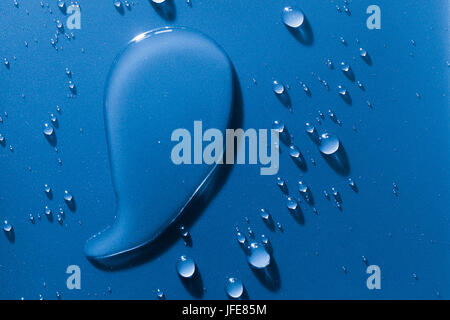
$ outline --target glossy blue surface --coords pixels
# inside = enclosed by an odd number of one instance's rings
[[[335,10],[344,1],[211,1],[191,0],[191,7],[183,1],[171,1],[162,9],[142,0],[121,12],[109,1],[81,1],[81,30],[72,30],[76,38],[69,40],[60,34],[56,51],[50,42],[57,29],[54,19],[67,20],[53,1],[42,9],[38,1],[20,1],[17,9],[11,0],[0,2],[0,57],[9,60],[9,68],[0,64],[0,132],[7,140],[0,145],[0,218],[13,224],[15,237],[0,236],[0,298],[7,299],[56,299],[57,290],[64,299],[156,299],[156,289],[160,288],[168,299],[226,299],[225,284],[229,276],[241,279],[251,299],[382,299],[403,298],[448,299],[450,287],[449,266],[449,203],[448,20],[448,1],[353,1],[348,5],[351,15]],[[84,247],[87,239],[114,221],[116,206],[105,131],[103,106],[109,71],[116,57],[131,39],[144,32],[166,26],[186,26],[206,34],[223,48],[233,64],[242,96],[241,127],[246,128],[270,128],[274,120],[281,120],[288,128],[306,161],[306,168],[297,166],[289,156],[289,149],[282,143],[279,175],[286,180],[290,195],[300,199],[303,219],[294,219],[287,210],[285,197],[276,184],[276,176],[259,176],[259,165],[236,165],[222,175],[206,201],[181,218],[158,244],[158,248],[143,255],[134,266],[112,271],[94,265],[85,258]],[[273,247],[272,266],[269,279],[252,271],[235,237],[235,224],[246,232],[247,224],[244,218],[248,216],[253,232],[268,236]],[[320,134],[326,131],[337,135],[345,149],[349,170],[341,172],[328,163],[305,132],[305,122],[313,122]],[[306,40],[287,30],[280,17],[286,4],[302,8],[310,27]],[[184,254],[194,258],[200,276],[194,289],[179,279],[175,266],[177,259]],[[366,268],[362,255],[381,268],[381,290],[368,290]],[[293,113],[283,106],[271,90],[274,78],[288,85]],[[366,29],[366,8],[372,4],[380,5],[382,14],[381,30]],[[67,290],[65,268],[74,264],[81,267],[81,290]],[[51,112],[58,117],[58,126],[55,130],[57,153],[42,132]],[[269,229],[259,216],[260,208],[268,208],[276,222],[281,222],[284,232]],[[299,179],[309,185],[318,214],[298,194]],[[342,199],[342,211],[322,195],[324,188],[331,194],[331,186],[338,190]],[[186,247],[178,232],[179,224],[186,225],[192,237],[192,247]],[[156,202],[154,210],[163,209],[166,201],[179,200],[178,194],[167,194],[166,199]],[[76,204],[71,210],[63,200],[64,190],[70,190]],[[355,82],[340,70],[341,60],[351,65]],[[338,84],[348,89],[351,103],[338,96]],[[370,65],[359,56],[360,46],[367,50],[371,59]],[[162,177],[172,175],[173,167],[160,168]],[[69,80],[76,84],[76,96],[70,97]],[[52,187],[52,200],[44,193],[44,183]],[[164,79],[179,75],[178,70],[168,69]],[[62,226],[57,219],[60,205],[65,212]],[[336,124],[328,115],[330,108],[343,125]],[[53,221],[44,215],[45,205],[52,209]],[[356,182],[358,193],[348,186],[349,176]],[[317,75],[329,83],[329,92],[317,79]],[[135,138],[139,143],[150,143],[143,134]],[[311,95],[306,95],[299,81],[308,85]],[[225,89],[213,81],[211,91]],[[327,58],[334,62],[334,70],[326,67]],[[318,109],[326,116],[317,124]],[[72,72],[71,79],[64,73],[67,66]],[[365,91],[358,88],[356,81],[364,83]],[[393,192],[393,182],[398,186],[397,197]],[[30,212],[36,219],[33,225],[29,219]],[[167,117],[178,116],[168,109]],[[160,139],[169,144],[169,136]]]

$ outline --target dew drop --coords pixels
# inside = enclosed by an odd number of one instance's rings
[[[301,153],[300,152],[298,148],[296,146],[292,145],[289,148],[289,153],[290,157],[294,159],[298,159],[299,158]]]
[[[329,133],[325,133],[320,136],[320,141],[319,148],[320,152],[326,155],[330,155],[335,153],[339,148],[340,144],[339,139],[334,135]]]
[[[345,63],[346,62],[341,62],[341,69],[344,73],[345,71],[345,73],[350,71],[350,67],[349,64]]]
[[[12,231],[13,228],[11,224],[6,220],[5,219],[3,228],[4,232],[8,233]]]
[[[226,292],[229,297],[234,299],[238,299],[243,295],[244,291],[244,287],[242,282],[240,279],[233,277],[229,277],[226,282],[225,289]]]
[[[64,200],[67,202],[71,202],[73,198],[72,194],[67,190],[65,190],[64,193]]]
[[[291,28],[298,28],[302,26],[305,20],[305,17],[303,13],[300,9],[293,7],[289,6],[285,6],[283,10],[282,17],[283,23],[287,26]]]
[[[162,290],[158,288],[156,291],[156,295],[159,300],[165,300],[165,295],[163,291]]]
[[[262,269],[267,267],[270,263],[271,258],[270,255],[265,248],[265,247],[255,242],[252,242],[249,248],[249,252],[247,258],[248,263],[253,267],[257,269]]]
[[[242,245],[245,244],[246,240],[246,239],[245,235],[240,232],[237,232],[236,234],[236,238],[238,242]]]
[[[183,255],[177,260],[176,267],[177,271],[179,275],[183,278],[192,278],[195,273],[196,269],[196,267],[195,263],[193,259],[184,255]]]
[[[308,186],[301,181],[299,181],[298,186],[299,192],[305,194],[308,192]]]
[[[272,125],[272,129],[279,133],[280,134],[282,134],[284,132],[285,128],[284,124],[278,120],[274,120],[276,121],[273,121]]]
[[[43,135],[50,136],[52,135],[54,131],[53,127],[49,124],[48,123],[44,123],[44,128],[43,132],[45,134]]]
[[[285,92],[285,88],[283,84],[282,84],[276,80],[274,80],[272,84],[273,86],[273,90],[276,95],[281,95]]]
[[[260,217],[264,220],[268,220],[270,217],[270,212],[267,210],[263,208],[260,211]]]
[[[312,134],[314,133],[315,129],[315,127],[310,123],[308,121],[305,125],[305,129],[307,133]]]
[[[340,85],[338,87],[338,92],[342,97],[346,97],[348,94],[348,93],[347,89]]]
[[[296,199],[295,201],[295,199],[291,197],[287,197],[286,202],[287,208],[290,210],[296,210],[298,206],[298,203]]]
[[[362,58],[366,58],[368,53],[367,52],[365,49],[361,48],[359,48],[359,53]]]

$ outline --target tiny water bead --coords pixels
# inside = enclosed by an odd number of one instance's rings
[[[114,0],[114,2],[113,3],[116,8],[120,8],[122,4],[120,0]]]
[[[285,181],[280,177],[277,177],[276,180],[277,180],[277,184],[280,188],[284,188],[286,184],[285,185]]]
[[[186,244],[190,241],[190,234],[188,230],[183,226],[180,226],[180,229],[179,229],[181,237],[182,237]]]
[[[297,200],[291,197],[287,197],[286,202],[287,208],[290,210],[296,210],[298,206],[298,204]]]
[[[325,133],[320,136],[320,140],[319,149],[321,153],[327,155],[331,155],[338,151],[340,144],[338,137],[332,134],[328,133]]]
[[[284,124],[280,121],[278,120],[274,120],[276,121],[273,121],[272,125],[272,129],[279,133],[280,134],[284,132],[285,128]]]
[[[265,247],[255,242],[254,242],[250,244],[249,248],[249,252],[247,258],[247,260],[250,266],[255,268],[257,269],[261,269],[265,268],[270,264],[271,258]]]
[[[65,190],[64,193],[64,200],[67,202],[71,202],[73,198],[72,194],[67,190]]]
[[[183,255],[177,260],[176,267],[177,271],[179,275],[183,278],[192,278],[196,272],[196,268],[195,261],[191,258],[187,256]]]
[[[348,96],[348,92],[347,89],[340,85],[338,87],[338,91],[339,95],[343,96],[341,97],[346,97]]]
[[[165,295],[163,291],[162,290],[158,288],[156,291],[156,295],[159,300],[163,300],[165,299]]]
[[[229,297],[233,299],[238,299],[243,295],[244,291],[244,287],[242,282],[240,279],[233,277],[229,277],[226,282],[225,289],[226,292]]]
[[[301,153],[300,152],[298,148],[296,146],[292,145],[289,148],[289,153],[290,157],[294,159],[298,159],[299,158]]]
[[[12,231],[13,228],[11,224],[6,220],[4,222],[3,228],[4,232],[8,233]]]
[[[294,28],[298,28],[302,26],[305,20],[305,17],[303,12],[299,9],[294,7],[289,6],[285,6],[283,10],[282,17],[283,22],[287,27]]]
[[[272,84],[272,86],[273,90],[276,95],[281,95],[285,92],[285,88],[284,85],[276,80],[274,80]]]
[[[359,48],[359,53],[362,58],[366,58],[368,54],[366,50],[362,48]]]
[[[167,0],[151,0],[153,3],[160,4],[166,1]]]
[[[298,186],[299,192],[302,193],[307,193],[308,191],[308,187],[303,181],[299,181]]]
[[[44,184],[44,191],[47,195],[48,194],[51,192],[51,189],[48,184]]]
[[[44,211],[44,212],[46,216],[50,216],[52,212],[50,208],[47,206],[45,206]]]
[[[260,210],[260,217],[264,220],[268,220],[270,217],[270,212],[267,210],[263,208],[263,209]]]
[[[311,134],[314,133],[315,129],[315,128],[311,123],[307,122],[305,125],[305,129],[307,133]]]
[[[350,70],[350,65],[345,62],[341,62],[341,69],[344,73],[348,73]]]
[[[237,232],[236,234],[236,238],[238,242],[242,245],[245,244],[246,240],[246,239],[245,235],[240,232]]]
[[[49,136],[51,136],[53,134],[54,130],[52,126],[48,123],[44,123],[44,129],[43,131],[44,135]]]

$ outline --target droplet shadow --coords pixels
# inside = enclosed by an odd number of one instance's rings
[[[179,277],[183,285],[188,292],[195,298],[199,299],[203,297],[204,293],[204,288],[202,279],[197,264],[196,266],[196,270],[192,278],[184,278],[180,276]]]
[[[151,0],[149,0],[150,3],[159,16],[164,19],[170,21],[174,21],[176,17],[176,8],[174,3],[173,0],[167,0],[161,3],[156,3]]]
[[[6,237],[11,244],[13,244],[15,241],[15,234],[14,227],[10,227],[13,228],[9,231],[10,232],[4,231]]]
[[[286,26],[289,31],[294,37],[294,38],[302,44],[307,46],[311,46],[314,42],[314,37],[312,29],[310,24],[309,21],[305,15],[304,20],[304,21],[301,27],[297,28],[293,28]]]
[[[334,154],[328,155],[326,155],[321,153],[322,156],[331,168],[339,174],[343,176],[345,176],[349,175],[350,171],[350,163],[346,152],[344,147],[341,142],[339,148]]]
[[[271,256],[271,261],[269,265],[264,269],[260,269],[250,268],[256,277],[268,290],[273,291],[278,291],[281,287],[281,280],[279,270],[276,262],[273,256]]]

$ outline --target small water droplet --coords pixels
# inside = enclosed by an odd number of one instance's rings
[[[276,80],[274,80],[272,84],[273,86],[273,90],[276,95],[281,95],[285,92],[285,88],[284,85]]]
[[[265,247],[255,242],[252,242],[249,248],[249,252],[247,258],[248,263],[253,267],[257,269],[262,269],[267,267],[270,263],[271,258],[270,255],[265,248]]]
[[[326,63],[329,68],[332,69],[334,68],[334,65],[331,59],[327,59],[327,62]]]
[[[51,136],[53,134],[54,130],[52,126],[48,123],[44,123],[44,129],[43,131],[44,135],[49,136]]]
[[[310,123],[308,121],[305,125],[305,129],[307,133],[312,134],[314,133],[315,129],[315,127]]]
[[[64,200],[67,202],[71,202],[73,198],[72,194],[67,190],[65,190],[64,193]]]
[[[347,89],[340,85],[338,85],[338,92],[342,97],[346,97],[348,94],[348,93]]]
[[[294,28],[298,28],[302,26],[305,20],[305,17],[303,13],[300,9],[293,7],[289,6],[285,6],[283,10],[282,17],[283,22],[287,27]]]
[[[295,199],[291,197],[287,197],[286,202],[287,208],[290,210],[296,210],[298,206],[298,203],[296,199],[295,201]]]
[[[326,155],[330,155],[333,154],[338,151],[340,144],[340,143],[339,139],[334,135],[329,133],[325,133],[320,136],[320,141],[319,148],[320,152]]]
[[[308,187],[303,181],[299,181],[298,184],[298,188],[300,193],[306,194],[308,191]]]
[[[245,244],[246,240],[246,239],[245,235],[240,232],[237,232],[236,235],[237,240],[241,245]]]
[[[270,212],[267,210],[263,208],[260,211],[260,217],[264,220],[268,220],[270,217]]]
[[[348,73],[350,70],[350,65],[345,62],[341,62],[341,69],[344,73]]]
[[[226,282],[225,289],[226,292],[229,297],[234,299],[238,299],[243,295],[244,291],[244,287],[242,282],[240,279],[233,277],[229,277]]]
[[[301,153],[300,152],[300,151],[296,146],[292,145],[289,148],[289,153],[290,157],[294,159],[298,159],[299,158]]]
[[[165,300],[165,295],[163,291],[162,290],[158,288],[156,291],[156,295],[159,300]]]
[[[6,219],[4,222],[4,224],[3,228],[4,232],[8,233],[12,231],[13,227]]]
[[[195,263],[193,259],[184,255],[183,255],[177,260],[176,267],[177,271],[179,275],[183,278],[192,278],[196,271],[196,267]]]

